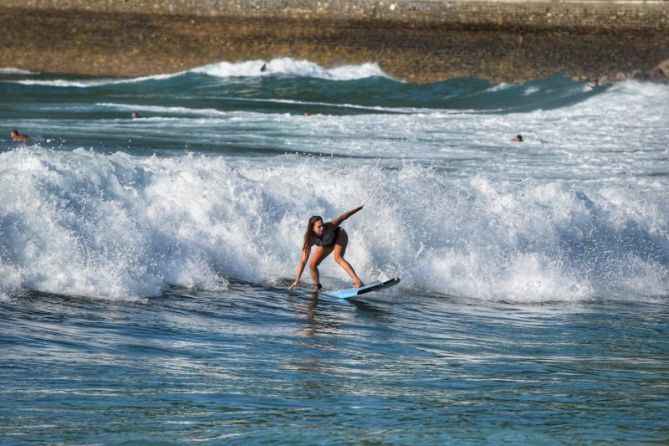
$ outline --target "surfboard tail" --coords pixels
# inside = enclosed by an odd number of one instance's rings
[[[382,289],[396,285],[400,282],[400,278],[394,278],[381,282],[380,282],[362,286],[363,287],[329,291],[322,293],[330,296],[342,299],[346,299]]]

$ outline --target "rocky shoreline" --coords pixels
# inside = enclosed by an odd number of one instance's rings
[[[586,1],[453,1],[431,0],[390,1],[356,0],[347,1],[267,0],[144,0],[122,1],[88,0],[0,0],[0,18],[5,28],[0,54],[0,65],[43,72],[113,76],[135,76],[174,72],[220,61],[269,60],[278,57],[305,59],[327,66],[376,62],[391,76],[411,82],[430,82],[464,76],[510,82],[564,75],[574,78],[608,80],[633,77],[666,81],[669,67],[659,64],[669,59],[669,1],[642,2]]]

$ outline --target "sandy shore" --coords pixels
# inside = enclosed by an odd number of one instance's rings
[[[291,57],[310,60],[326,66],[376,62],[390,75],[409,81],[428,82],[462,76],[474,76],[495,81],[519,81],[561,74],[578,78],[612,77],[650,69],[669,57],[669,1],[651,2],[577,1],[568,2],[518,1],[451,1],[431,0],[413,1],[331,0],[327,1],[135,0],[131,1],[79,0],[0,0],[0,16],[4,29],[0,53],[1,65],[36,71],[95,75],[134,76],[173,72],[215,62]]]

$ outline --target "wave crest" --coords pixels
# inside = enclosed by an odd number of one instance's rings
[[[433,168],[408,165],[396,170],[376,166],[341,166],[325,159],[292,157],[268,167],[227,161],[220,156],[134,157],[120,152],[108,155],[82,150],[60,152],[24,147],[1,154],[0,186],[4,189],[0,212],[0,294],[14,294],[24,289],[112,298],[155,296],[171,285],[212,289],[226,288],[228,277],[266,284],[293,274],[299,251],[301,232],[307,215],[319,214],[329,218],[363,202],[366,209],[345,223],[351,242],[347,257],[366,281],[402,276],[402,285],[447,294],[522,301],[570,300],[604,296],[631,298],[669,295],[669,227],[662,186],[657,191],[645,190],[643,200],[624,186],[583,191],[564,183],[508,182],[483,177],[453,178]],[[324,262],[321,273],[341,286],[349,279],[334,262]]]
[[[218,77],[251,77],[279,75],[297,76],[339,81],[352,80],[374,77],[388,77],[376,63],[367,63],[359,65],[347,65],[328,68],[306,60],[297,60],[290,58],[278,58],[270,61],[258,60],[234,63],[226,62],[221,62],[196,68],[190,71]]]

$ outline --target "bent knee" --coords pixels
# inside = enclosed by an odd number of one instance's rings
[[[343,255],[339,253],[334,254],[334,260],[338,263],[340,263],[345,260],[344,259]]]

